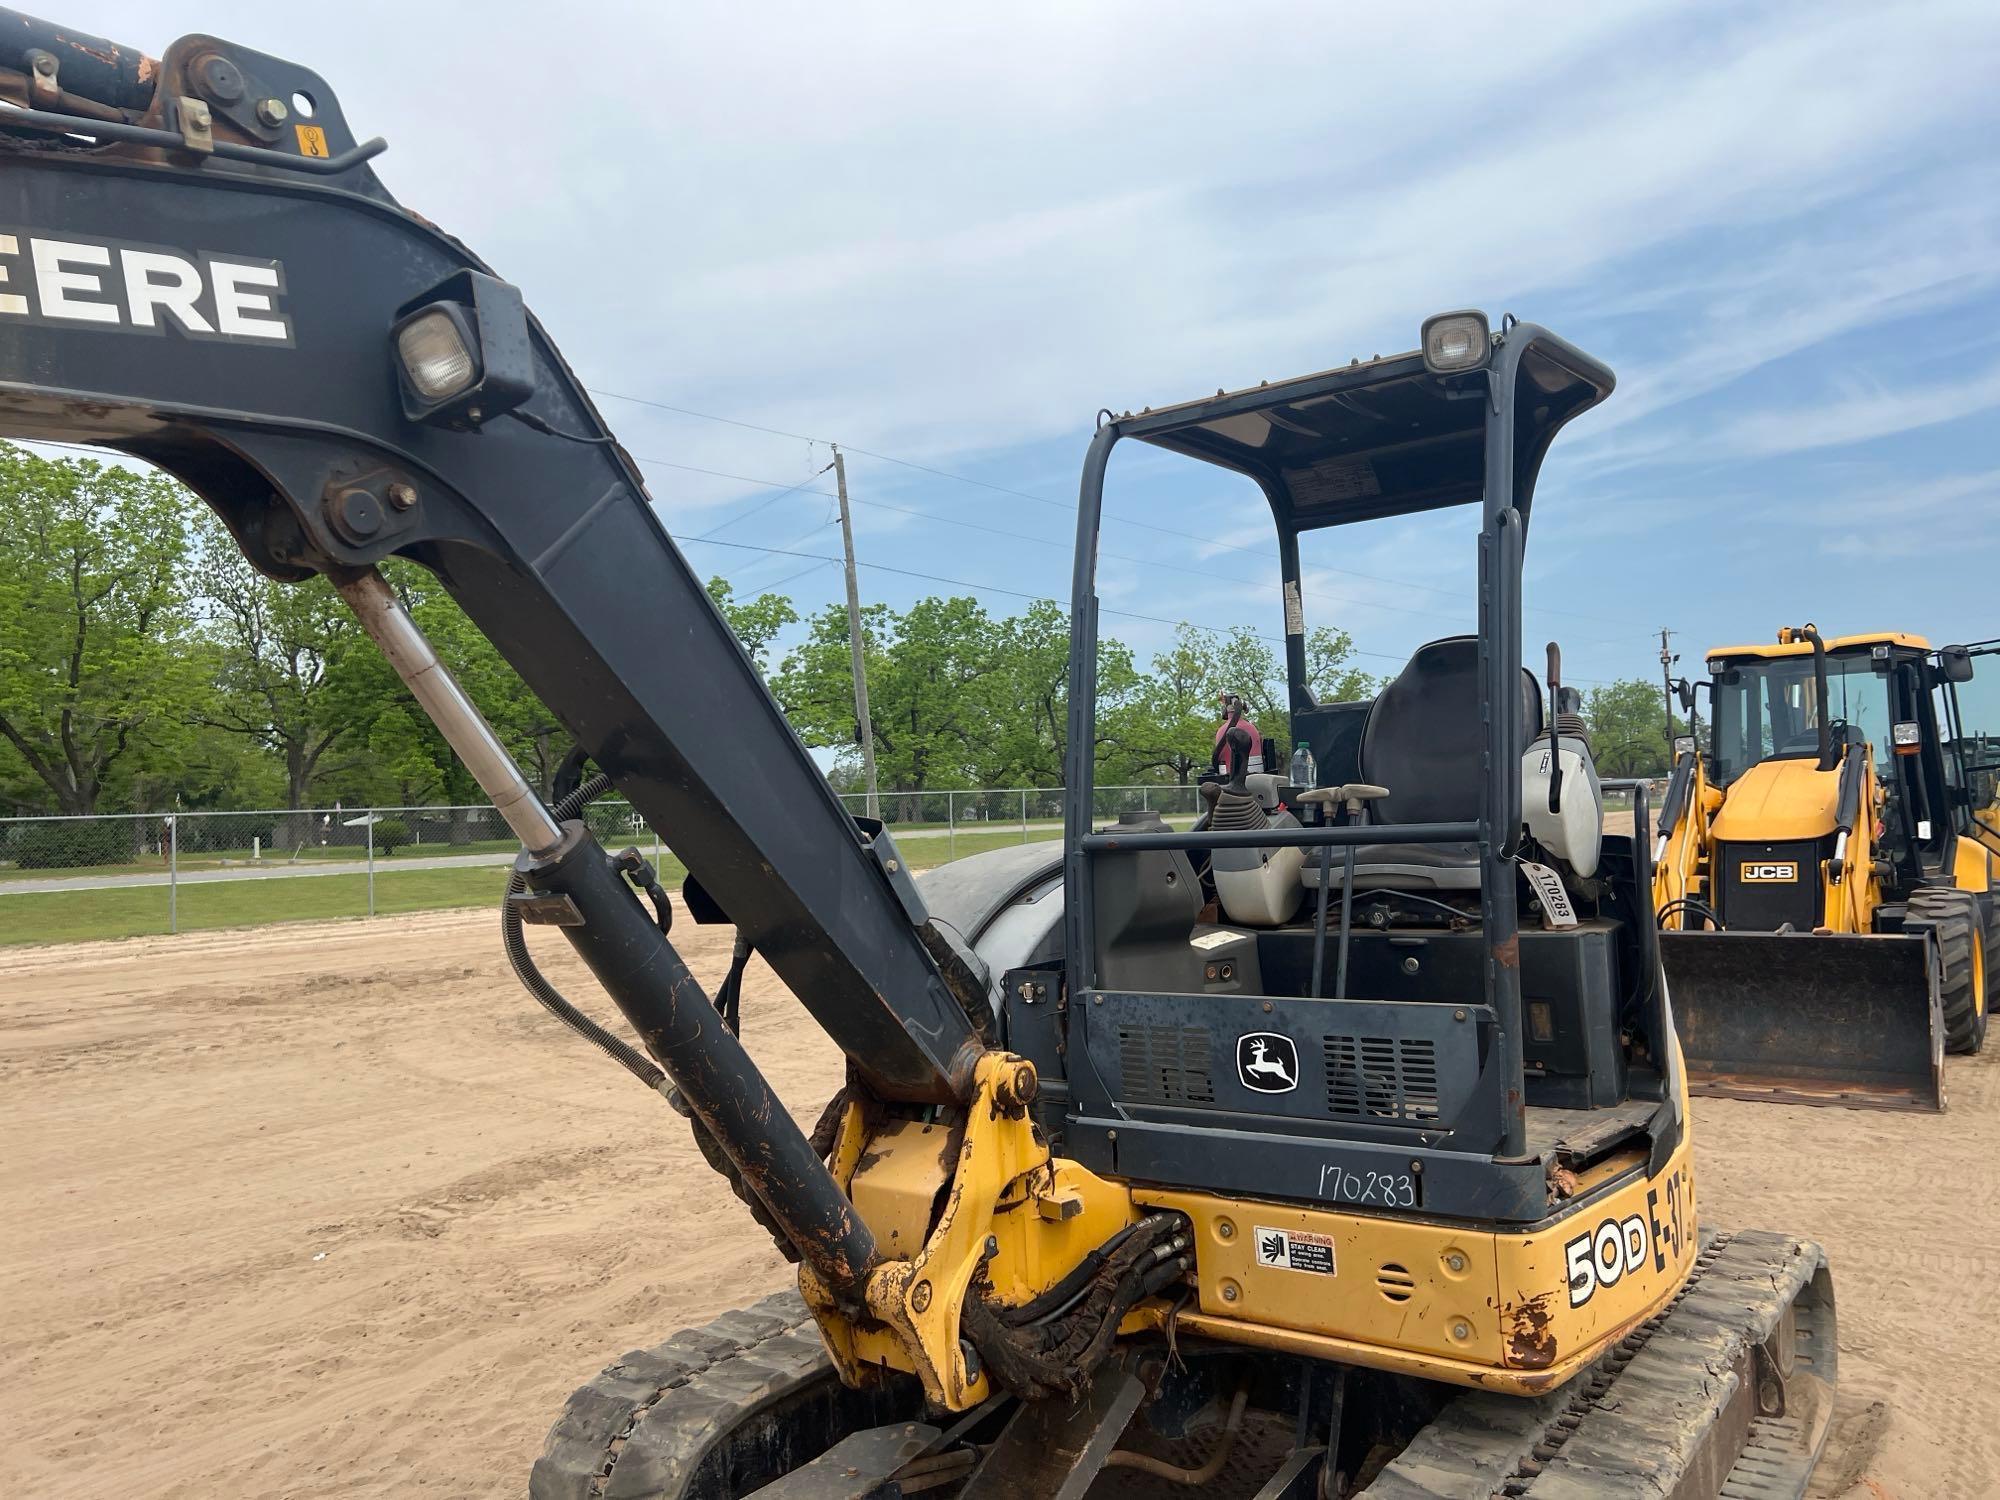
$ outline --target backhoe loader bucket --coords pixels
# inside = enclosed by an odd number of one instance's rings
[[[1900,1110],[1941,1111],[1944,1107],[1939,979],[1933,944],[1923,936],[1664,931],[1660,935],[1662,956],[1692,1092],[1745,1099]]]

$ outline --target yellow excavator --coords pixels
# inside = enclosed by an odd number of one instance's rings
[[[2000,832],[1993,811],[1996,755],[1988,731],[1964,724],[1969,712],[1982,724],[2000,672],[1996,642],[1935,649],[1920,635],[1892,632],[1824,638],[1811,624],[1778,631],[1775,641],[1709,651],[1707,732],[1681,739],[1656,831],[1653,904],[1692,1089],[1709,1094],[1862,1107],[1943,1109],[1943,1054],[1979,1051],[2000,983]],[[1698,728],[1697,689],[1681,684],[1681,702]]]
[[[1457,311],[1427,321],[1414,351],[1100,421],[1084,462],[1073,572],[1042,582],[1072,599],[1064,840],[975,856],[914,880],[885,826],[847,815],[669,535],[639,472],[517,288],[388,191],[328,82],[302,66],[206,34],[183,37],[158,57],[0,9],[0,434],[105,446],[178,475],[270,577],[328,580],[523,843],[502,906],[502,942],[533,999],[653,1092],[799,1270],[797,1288],[660,1340],[656,1329],[568,1401],[527,1484],[536,1500],[1116,1497],[1800,1496],[1828,1434],[1838,1358],[1830,1274],[1819,1247],[1792,1234],[1698,1226],[1692,1128],[1638,824],[1610,829],[1585,728],[1521,662],[1522,555],[1539,472],[1561,430],[1611,395],[1612,371],[1544,327]],[[1245,535],[1276,533],[1291,720],[1321,770],[1297,786],[1235,754],[1199,828],[1094,820],[1098,533],[1107,465],[1130,442],[1238,482]],[[1319,704],[1308,687],[1300,539],[1330,527],[1440,511],[1480,559],[1475,632],[1426,644],[1371,702]],[[430,570],[589,757],[551,806],[535,793],[377,567],[393,556]],[[743,966],[755,951],[845,1055],[844,1081],[813,1129],[793,1119],[740,1039]],[[676,904],[639,851],[601,848],[584,810],[616,786],[690,871]],[[573,946],[622,1021],[603,1025],[536,968],[527,929]],[[675,950],[674,915],[734,926],[731,974],[709,995]],[[513,79],[477,106],[504,132],[513,111],[617,106],[528,96]]]

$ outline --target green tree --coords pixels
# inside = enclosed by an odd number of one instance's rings
[[[1069,741],[1069,613],[1062,604],[1040,599],[1021,614],[997,623],[994,638],[993,662],[983,687],[990,724],[980,746],[984,752],[970,769],[977,780],[986,785],[1059,786],[1064,780]],[[1098,645],[1096,759],[1108,767],[1122,763],[1122,742],[1130,710],[1142,687],[1129,647],[1114,639],[1101,639]]]
[[[706,590],[762,676],[769,679],[771,663],[768,656],[778,634],[786,628],[799,622],[799,617],[790,599],[784,596],[767,592],[746,601],[737,601],[727,579],[717,574],[707,581]]]
[[[204,690],[191,646],[182,566],[189,547],[189,516],[199,504],[168,477],[80,459],[48,460],[9,445],[0,449],[0,737],[58,812],[77,815],[95,812],[110,780],[149,755],[162,756],[183,736],[193,702]]]
[[[216,697],[196,715],[201,724],[264,746],[282,766],[284,807],[295,810],[306,807],[322,761],[338,742],[365,733],[366,717],[355,717],[352,703],[344,701],[337,674],[362,637],[354,618],[324,576],[296,583],[277,582],[254,570],[221,523],[210,515],[199,526],[200,561],[195,571],[195,589],[220,652]]]
[[[1172,645],[1152,658],[1152,672],[1138,684],[1128,703],[1110,709],[1119,727],[1114,737],[1128,773],[1142,778],[1157,776],[1187,785],[1211,764],[1223,692],[1240,693],[1259,732],[1288,750],[1290,737],[1287,678],[1278,649],[1245,626],[1219,631],[1184,623],[1177,628]],[[1307,685],[1319,703],[1360,701],[1373,696],[1377,680],[1349,664],[1354,649],[1348,633],[1320,625],[1307,633]],[[1107,710],[1100,697],[1100,721]]]
[[[878,603],[862,611],[864,658],[875,737],[878,779],[885,791],[905,794],[970,786],[992,728],[996,691],[988,679],[996,660],[996,625],[976,600],[926,598],[901,615]],[[844,759],[858,758],[860,737],[853,701],[850,650],[845,606],[834,604],[807,620],[807,638],[785,654],[773,682],[774,692],[806,744],[837,749]],[[905,804],[904,815],[915,815],[915,804]]]
[[[1654,776],[1666,773],[1671,755],[1660,686],[1641,679],[1628,679],[1590,689],[1584,700],[1584,716],[1591,733],[1593,753],[1599,772],[1610,776]]]

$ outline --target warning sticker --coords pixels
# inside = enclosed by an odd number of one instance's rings
[[[1262,1266],[1331,1276],[1336,1274],[1334,1241],[1331,1236],[1255,1225],[1254,1230],[1257,1265]]]
[[[331,155],[325,130],[322,126],[301,123],[294,126],[300,155],[324,159]]]
[[[1190,945],[1202,949],[1219,947],[1248,936],[1247,934],[1227,929],[1216,929],[1211,931],[1197,934],[1190,939]]]

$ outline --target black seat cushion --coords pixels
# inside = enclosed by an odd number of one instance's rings
[[[1390,795],[1371,804],[1371,821],[1378,824],[1405,824],[1476,820],[1480,809],[1482,733],[1479,707],[1478,638],[1468,635],[1445,638],[1422,646],[1376,699],[1362,735],[1359,759],[1363,780],[1389,789]],[[1542,695],[1535,675],[1523,669],[1521,676],[1525,733],[1522,744],[1502,749],[1503,758],[1516,765],[1543,723]]]

